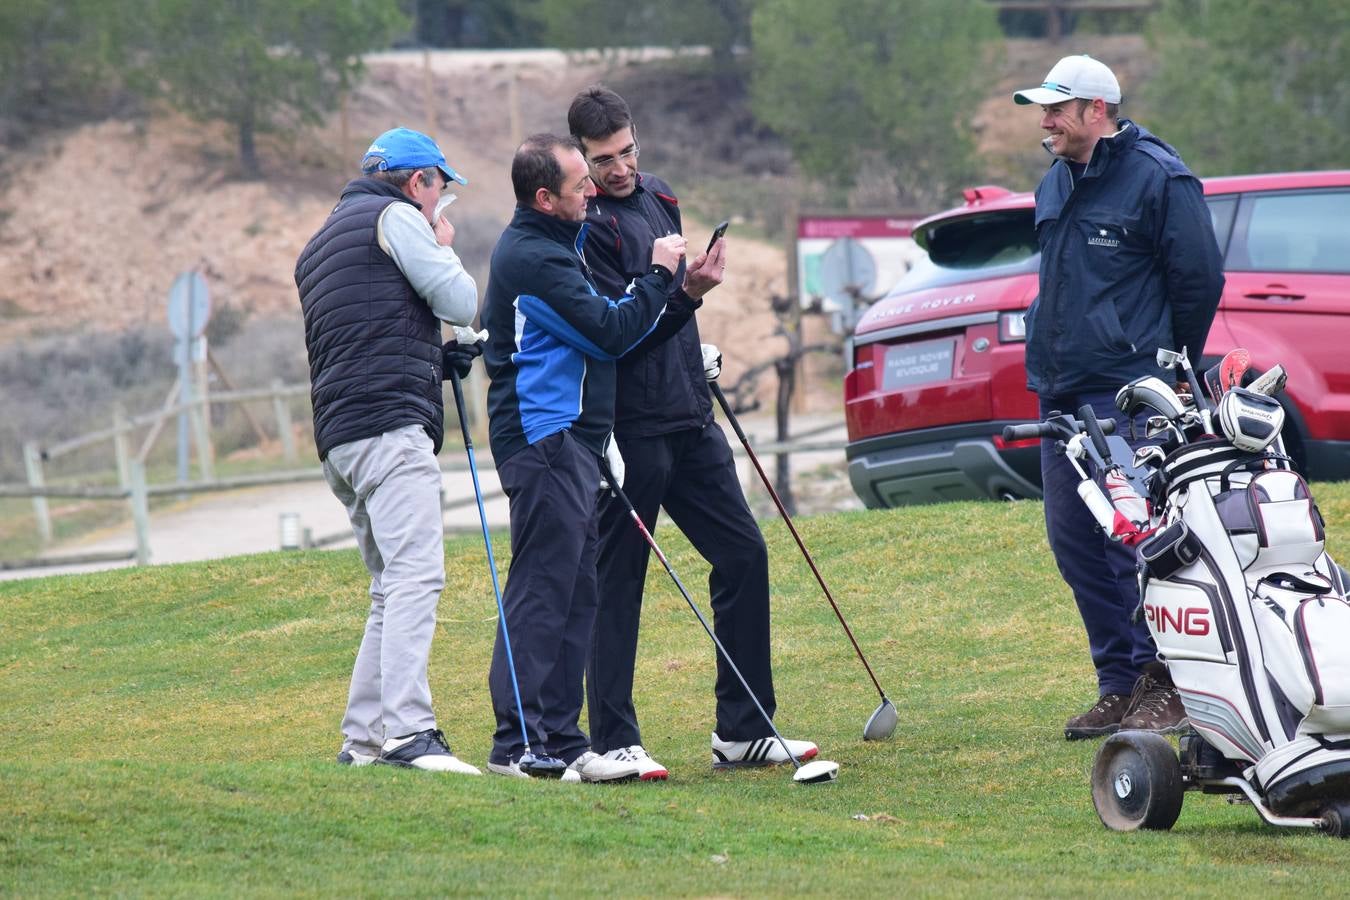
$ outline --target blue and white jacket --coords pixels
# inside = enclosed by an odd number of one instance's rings
[[[615,396],[615,360],[647,338],[654,337],[673,277],[663,269],[655,269],[632,282],[627,295],[612,299],[599,295],[589,282],[583,250],[588,226],[519,206],[493,251],[481,322],[489,334],[484,350],[485,367],[491,379],[488,398],[490,444],[496,463],[559,431],[570,430],[574,439],[599,456],[613,428]]]

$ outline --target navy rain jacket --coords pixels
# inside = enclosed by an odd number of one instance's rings
[[[1153,374],[1170,381],[1175,377],[1155,365],[1156,350],[1185,348],[1197,366],[1224,284],[1222,261],[1201,186],[1173,148],[1129,120],[1121,119],[1119,133],[1099,140],[1084,173],[1076,180],[1065,160],[1057,159],[1036,189],[1035,223],[1041,253],[1039,295],[1027,313],[1026,364],[1029,390],[1048,397],[1112,391],[1140,375]]]
[[[587,278],[583,252],[588,226],[519,206],[493,252],[481,321],[490,335],[484,347],[484,362],[491,381],[488,398],[490,444],[497,464],[525,447],[566,429],[583,446],[600,455],[613,428],[616,359],[655,332],[671,281],[671,273],[656,268],[636,280],[627,294],[611,300],[597,293]]]
[[[703,302],[683,292],[684,261],[670,286],[666,312],[657,334],[645,340],[618,363],[615,432],[622,437],[649,437],[708,425],[712,420],[712,402],[704,373],[699,332],[693,313]],[[681,219],[677,200],[666,183],[650,174],[640,174],[634,192],[620,199],[601,192],[589,202],[587,220],[592,230],[587,249],[598,291],[611,296],[620,295],[633,280],[649,269],[653,242],[657,238],[681,232]],[[690,246],[689,259],[697,256],[700,249]]]

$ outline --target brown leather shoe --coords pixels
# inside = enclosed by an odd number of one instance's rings
[[[1165,734],[1180,733],[1190,724],[1179,695],[1163,663],[1149,663],[1136,683],[1129,702],[1127,711],[1119,726],[1120,730],[1139,730]]]
[[[1065,725],[1065,739],[1070,740],[1078,740],[1105,736],[1117,732],[1128,705],[1128,698],[1121,694],[1109,693],[1101,696],[1093,707],[1084,713],[1070,718]]]

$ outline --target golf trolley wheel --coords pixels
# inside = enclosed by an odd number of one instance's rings
[[[1099,817],[1105,826],[1116,831],[1131,831],[1139,829],[1166,830],[1171,828],[1179,816],[1183,801],[1184,789],[1179,759],[1171,744],[1160,735],[1139,731],[1124,731],[1108,737],[1096,756],[1091,776],[1092,798]]]
[[[1350,802],[1333,803],[1322,810],[1322,830],[1331,837],[1350,838]]]

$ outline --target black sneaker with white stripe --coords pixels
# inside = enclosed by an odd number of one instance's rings
[[[714,731],[712,735],[713,769],[747,767],[759,767],[789,763],[790,759],[778,739],[772,735],[748,741],[722,741]],[[818,756],[818,748],[814,743],[807,741],[786,740],[788,748],[800,764]]]

